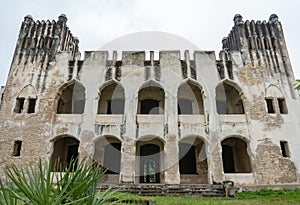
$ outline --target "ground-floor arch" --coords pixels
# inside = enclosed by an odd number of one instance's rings
[[[67,136],[62,136],[56,139],[53,144],[53,150],[51,158],[52,166],[52,171],[62,171],[66,169],[70,166],[72,160],[76,160],[75,169],[77,166],[78,151],[79,145],[79,141],[73,137],[68,136],[66,135]]]
[[[140,183],[163,183],[164,179],[164,143],[158,138],[152,138],[152,139],[137,141],[136,146],[136,180]]]
[[[202,138],[195,136],[189,136],[179,141],[179,166],[180,178],[181,184],[201,184],[208,183],[208,165],[206,152],[206,148],[204,140]]]
[[[119,181],[119,175],[121,171],[121,152],[122,142],[117,138],[113,136],[105,136],[95,141],[95,149],[93,158],[95,162],[101,166],[105,171],[105,175],[103,181],[107,183],[118,183]]]
[[[248,146],[247,143],[243,140],[237,137],[231,137],[227,138],[221,142],[222,148],[222,153],[223,169],[224,173],[249,173],[251,172],[251,168],[250,159],[247,150]]]

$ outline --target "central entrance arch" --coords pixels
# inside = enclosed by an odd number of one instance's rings
[[[140,174],[141,172],[140,179],[140,183],[160,183],[160,153],[159,155],[160,150],[159,146],[152,144],[147,144],[140,147]]]
[[[164,181],[164,143],[159,137],[155,136],[147,136],[139,139],[136,143],[136,177],[135,179],[137,183],[156,183],[156,184],[165,182]]]

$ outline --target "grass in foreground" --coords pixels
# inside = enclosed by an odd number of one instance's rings
[[[144,199],[156,201],[156,205],[195,205],[199,204],[204,205],[213,205],[217,204],[232,205],[249,205],[247,204],[256,205],[267,205],[271,204],[280,205],[293,205],[300,204],[300,189],[292,190],[268,190],[264,189],[256,192],[247,191],[247,192],[236,193],[236,198],[215,198],[193,197],[149,197],[133,195],[133,194],[118,193],[113,196],[122,199],[133,199],[140,200],[138,199],[146,200]]]

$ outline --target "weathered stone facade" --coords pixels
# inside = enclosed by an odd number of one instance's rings
[[[154,52],[135,51],[114,52],[111,59],[106,51],[86,51],[82,60],[78,48],[79,40],[72,35],[66,24],[67,20],[66,15],[61,15],[57,21],[34,21],[31,16],[26,16],[22,24],[7,82],[0,105],[0,170],[2,177],[6,165],[12,163],[36,162],[40,157],[44,160],[60,158],[63,166],[67,167],[72,157],[89,157],[108,169],[104,182],[109,183],[137,183],[190,184],[212,183],[231,180],[240,185],[299,183],[300,141],[296,135],[300,130],[300,120],[298,116],[300,104],[298,93],[293,88],[294,77],[280,21],[274,13],[267,22],[243,21],[240,15],[234,16],[234,25],[228,37],[222,40],[223,49],[220,53],[220,60],[216,59],[214,51],[195,51],[191,57],[188,50],[181,57],[179,51],[159,51],[159,59],[155,59]]]

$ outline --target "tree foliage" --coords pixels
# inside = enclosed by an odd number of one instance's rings
[[[295,84],[293,85],[295,85],[295,89],[298,90],[300,90],[300,79],[297,79]]]

